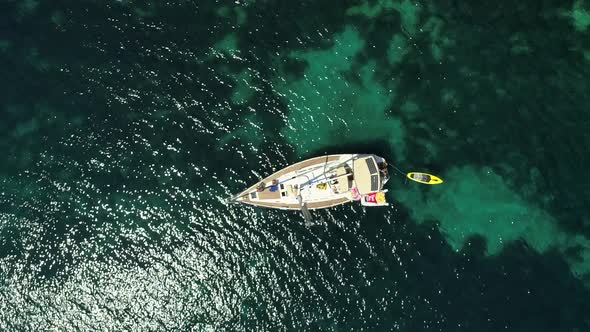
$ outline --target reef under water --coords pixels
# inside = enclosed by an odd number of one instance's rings
[[[391,0],[363,1],[300,1],[170,2],[124,1],[76,3],[10,0],[0,4],[4,19],[0,29],[0,115],[0,189],[0,330],[267,331],[590,331],[590,192],[584,174],[589,165],[590,45],[590,4],[581,0],[507,3]],[[302,159],[324,153],[379,153],[401,170],[434,173],[446,181],[440,186],[424,186],[396,175],[388,182],[388,208],[363,208],[354,204],[313,212],[319,226],[306,227],[297,213],[224,205],[223,199],[270,173]]]

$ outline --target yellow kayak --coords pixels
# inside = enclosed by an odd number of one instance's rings
[[[436,176],[430,174],[418,172],[411,172],[407,174],[408,178],[416,182],[418,182],[424,184],[432,185],[444,183],[442,182],[444,181]]]

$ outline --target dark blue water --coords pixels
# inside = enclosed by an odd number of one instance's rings
[[[589,166],[590,4],[583,1],[505,2],[484,4],[449,1],[248,1],[224,2],[182,1],[167,3],[139,1],[84,2],[11,0],[0,2],[0,236],[0,331],[124,331],[590,331],[590,194],[585,174]],[[352,204],[313,213],[318,226],[306,227],[298,213],[224,205],[221,200],[285,166],[315,155],[359,152],[380,154],[403,170],[427,171],[441,176],[446,182],[434,188],[406,182],[400,175],[388,182],[388,208],[365,208]]]

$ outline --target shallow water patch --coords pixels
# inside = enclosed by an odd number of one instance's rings
[[[466,166],[459,168],[453,168],[443,175],[445,183],[439,186],[423,187],[411,183],[403,189],[394,190],[395,198],[408,208],[413,218],[419,222],[434,220],[439,221],[441,230],[445,233],[450,245],[457,251],[461,250],[468,239],[475,235],[484,237],[487,244],[487,254],[492,255],[498,254],[506,245],[518,240],[523,240],[536,250],[540,252],[556,249],[564,254],[574,249],[579,251],[575,257],[566,257],[571,265],[572,272],[579,276],[590,273],[590,241],[583,236],[567,234],[557,226],[557,221],[546,211],[533,202],[528,201],[510,187],[504,179],[489,168],[480,168]]]
[[[402,121],[398,118],[386,115],[392,96],[375,78],[377,68],[375,62],[358,63],[355,58],[365,44],[356,30],[348,26],[343,32],[335,36],[333,48],[327,50],[295,51],[288,55],[289,58],[305,61],[308,65],[304,72],[303,77],[297,80],[285,80],[278,76],[272,84],[284,98],[289,108],[289,115],[281,134],[302,154],[332,145],[347,143],[353,144],[365,141],[382,139],[390,142],[399,159],[403,159],[404,151],[404,127]]]

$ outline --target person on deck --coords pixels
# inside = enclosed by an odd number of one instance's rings
[[[271,186],[269,190],[271,191],[269,192],[274,192],[278,190],[278,186],[279,182],[277,179],[273,179]]]
[[[261,182],[256,188],[257,192],[261,192],[265,190],[266,187],[264,182]]]
[[[388,165],[386,161],[384,161],[378,164],[379,168],[379,170],[381,173],[383,177],[388,177]]]

